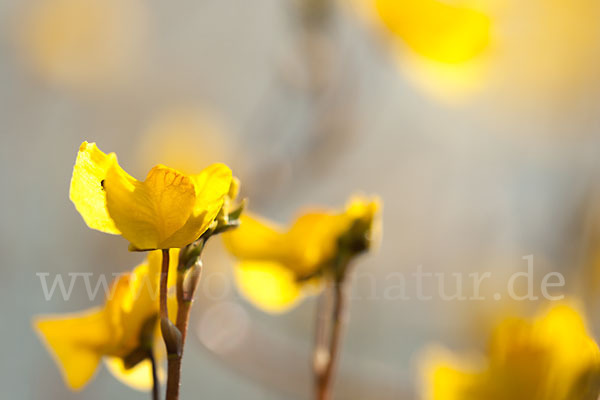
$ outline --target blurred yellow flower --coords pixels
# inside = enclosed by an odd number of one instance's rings
[[[93,143],[84,142],[80,148],[74,168],[71,183],[70,198],[89,227],[111,234],[120,234],[129,241],[131,250],[145,250],[179,248],[190,244],[206,231],[218,214],[231,185],[232,175],[231,170],[223,164],[213,164],[196,175],[187,175],[163,165],[158,165],[151,169],[144,181],[139,181],[127,174],[119,165],[115,153],[105,154]]]
[[[300,216],[287,231],[271,223],[247,214],[242,214],[240,227],[223,235],[226,248],[240,261],[235,269],[236,282],[241,293],[252,303],[263,310],[274,313],[286,311],[299,301],[303,295],[318,289],[321,277],[328,274],[333,275],[337,257],[351,257],[367,249],[371,244],[380,208],[379,199],[353,198],[343,212],[321,210],[308,212]]]
[[[146,28],[146,12],[143,2],[136,0],[36,0],[28,11],[19,27],[21,40],[28,60],[34,69],[46,79],[54,83],[80,88],[100,87],[131,70],[135,70],[134,60],[139,51]]]
[[[165,358],[164,345],[160,336],[159,319],[159,301],[158,290],[162,259],[160,250],[149,253],[147,262],[136,267],[132,272],[121,275],[114,282],[103,306],[72,314],[41,316],[34,318],[34,326],[47,348],[54,358],[69,388],[76,390],[83,388],[93,376],[102,358],[104,358],[110,371],[121,381],[137,389],[144,390],[152,387],[151,363],[146,357],[149,351],[153,351],[158,362]],[[178,249],[171,249],[168,285],[173,286],[176,280]],[[169,315],[176,316],[177,302],[173,295],[168,301]]]
[[[377,12],[382,22],[391,33],[406,44],[411,49],[422,56],[445,63],[460,63],[471,59],[481,53],[489,45],[491,21],[487,15],[474,9],[437,0],[374,0]]]
[[[189,107],[181,106],[169,108],[156,114],[149,122],[142,135],[143,140],[138,149],[138,158],[141,165],[152,165],[162,163],[185,173],[196,171],[200,167],[209,163],[226,160],[232,162],[231,152],[235,145],[227,140],[230,130],[228,126],[215,114],[208,111],[202,107]]]
[[[537,110],[542,102],[558,102],[565,106],[573,103],[571,95],[591,90],[599,80],[597,72],[600,64],[600,48],[597,42],[600,29],[597,23],[600,13],[600,1],[584,0],[566,3],[561,0],[530,0],[526,2],[515,0],[423,0],[419,1],[399,0],[352,0],[355,10],[374,30],[380,32],[406,78],[427,94],[446,103],[457,104],[483,93],[491,93],[495,101],[502,100],[512,107],[529,101]]]
[[[576,310],[565,304],[560,304],[552,307],[545,313],[530,321],[517,318],[509,318],[500,323],[494,331],[485,360],[469,362],[442,349],[431,350],[424,358],[424,399],[441,400],[596,400],[600,391],[600,352],[597,345],[588,333],[583,319]]]
[[[487,69],[488,54],[493,42],[493,31],[496,21],[492,19],[488,5],[484,8],[472,1],[463,2],[432,0],[411,1],[407,0],[353,0],[353,4],[360,15],[378,31],[382,32],[394,55],[398,60],[399,67],[407,74],[408,78],[424,90],[445,101],[456,102],[481,89]]]

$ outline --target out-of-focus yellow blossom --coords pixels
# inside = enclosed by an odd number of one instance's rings
[[[509,318],[500,323],[492,335],[486,359],[469,362],[444,350],[433,350],[424,358],[424,399],[433,400],[597,400],[600,389],[600,352],[597,345],[587,331],[584,321],[576,310],[565,304],[556,305],[532,321],[516,318]]]
[[[54,358],[69,388],[76,390],[83,388],[94,375],[100,362],[104,358],[110,371],[121,381],[137,389],[144,390],[152,387],[151,363],[146,357],[149,351],[153,351],[158,362],[166,357],[160,333],[159,322],[159,297],[158,292],[162,258],[160,250],[149,253],[147,262],[136,267],[132,272],[121,275],[114,281],[104,306],[72,314],[40,316],[34,319],[34,326],[47,348]],[[179,249],[171,249],[168,282],[169,287],[175,286]],[[169,316],[176,316],[177,304],[175,297],[171,296],[168,300]],[[165,375],[163,371],[158,375]]]
[[[149,123],[143,133],[143,138],[138,157],[140,164],[145,165],[154,165],[159,162],[186,173],[190,173],[209,163],[231,159],[230,151],[235,146],[227,141],[229,129],[217,116],[199,107],[176,107],[158,113]]]
[[[377,12],[381,20],[390,32],[404,42],[409,48],[427,58],[446,63],[459,63],[469,60],[478,55],[487,47],[490,41],[490,30],[491,22],[490,17],[481,12],[465,6],[437,0],[422,0],[418,1],[406,0],[374,0]]]
[[[481,7],[473,1],[460,2],[433,0],[412,1],[408,0],[354,0],[355,7],[364,18],[377,30],[383,33],[398,60],[398,65],[412,81],[423,89],[444,100],[451,101],[461,100],[482,87],[486,73],[487,56],[492,45],[494,21],[491,17],[489,9]]]
[[[144,250],[180,248],[193,242],[208,228],[218,214],[231,185],[232,175],[231,170],[223,164],[213,164],[196,175],[187,175],[163,165],[158,165],[151,169],[144,181],[139,181],[127,174],[119,165],[115,153],[105,154],[93,143],[84,142],[81,146],[78,154],[71,181],[70,198],[89,227],[108,233],[121,235],[129,241],[131,250]]]
[[[376,31],[381,32],[404,75],[422,91],[445,103],[460,103],[484,92],[490,92],[496,99],[504,99],[513,107],[530,101],[537,109],[541,102],[559,102],[562,106],[572,103],[572,95],[589,90],[595,86],[600,78],[596,72],[600,64],[600,49],[597,44],[600,27],[597,22],[600,17],[600,1],[584,0],[566,3],[560,0],[532,0],[524,2],[519,0],[424,0],[420,1],[398,0],[351,0],[359,14]]]
[[[145,34],[147,17],[143,2],[136,0],[36,0],[28,11],[20,25],[20,33],[23,48],[31,65],[38,73],[51,82],[77,88],[99,88],[114,80],[119,81],[128,71],[136,69],[134,61],[141,47],[142,39]]]
[[[271,223],[247,214],[242,215],[240,227],[223,235],[226,248],[240,261],[235,269],[235,279],[241,293],[252,303],[263,310],[274,313],[286,311],[300,300],[302,296],[318,289],[321,276],[333,275],[336,261],[341,256],[351,257],[367,249],[371,243],[380,208],[379,199],[353,198],[344,211],[339,212],[322,210],[311,211],[301,215],[287,231]]]

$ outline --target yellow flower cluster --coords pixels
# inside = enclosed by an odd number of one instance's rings
[[[146,262],[115,280],[103,307],[66,315],[44,316],[35,319],[34,326],[55,358],[69,388],[80,389],[91,379],[103,357],[112,373],[124,382],[136,388],[146,389],[152,386],[151,364],[148,358],[164,359],[165,350],[159,327],[159,284],[161,273],[161,249],[170,249],[167,287],[173,287],[177,279],[179,249],[190,245],[221,220],[227,221],[231,202],[237,194],[239,183],[232,175],[231,170],[223,164],[213,164],[196,175],[187,175],[161,164],[152,168],[144,181],[139,181],[127,174],[119,165],[115,153],[105,154],[93,143],[83,142],[80,147],[73,171],[69,197],[89,227],[107,233],[121,235],[130,242],[130,250],[151,250]],[[169,315],[174,316],[177,310],[177,302],[172,295],[168,300]]]
[[[600,387],[600,350],[587,331],[584,321],[577,311],[569,305],[555,305],[532,321],[510,317],[499,324],[492,335],[487,355],[483,360],[465,361],[464,357],[456,356],[444,349],[433,349],[424,357],[423,370],[425,379],[424,386],[424,399],[431,400],[597,400]]]
[[[239,190],[239,182],[224,164],[213,164],[196,175],[188,175],[163,165],[153,167],[143,182],[133,178],[121,168],[114,153],[106,154],[93,143],[83,142],[78,152],[71,182],[70,198],[88,226],[99,231],[122,236],[129,241],[131,251],[150,251],[147,261],[115,280],[103,306],[72,314],[36,317],[34,326],[58,365],[68,386],[75,390],[82,388],[93,376],[103,358],[110,371],[122,381],[137,389],[148,389],[153,383],[152,359],[159,370],[157,376],[163,376],[162,365],[166,352],[163,335],[168,336],[160,322],[164,315],[160,305],[159,290],[165,254],[169,255],[167,287],[172,289],[167,300],[167,313],[174,324],[181,322],[174,315],[187,308],[190,304],[180,302],[186,294],[181,292],[197,285],[197,276],[190,274],[195,282],[189,283],[185,271],[195,263],[204,244],[202,237],[224,232],[226,247],[241,261],[234,274],[241,290],[255,304],[269,311],[282,311],[294,304],[309,287],[317,287],[323,279],[341,279],[351,259],[370,248],[376,230],[380,205],[377,199],[353,198],[343,211],[316,210],[303,214],[286,232],[255,217],[241,214],[244,203],[235,210],[233,205]],[[169,332],[179,332],[179,326],[171,325]]]
[[[309,295],[318,293],[331,282],[336,296],[332,310],[324,309],[331,325],[317,328],[330,336],[315,345],[315,381],[331,382],[339,340],[344,280],[354,259],[374,246],[380,225],[381,203],[377,197],[352,197],[343,209],[311,209],[300,214],[288,227],[281,227],[261,217],[243,212],[245,203],[234,209],[240,183],[227,165],[215,163],[192,175],[161,164],[154,166],[142,181],[133,177],[120,166],[114,153],[104,153],[94,143],[82,142],[77,155],[70,186],[70,200],[90,228],[127,239],[130,251],[148,251],[146,261],[114,280],[103,304],[80,312],[35,317],[33,326],[58,366],[69,389],[81,390],[93,377],[102,361],[116,378],[137,389],[148,390],[165,377],[164,359],[181,361],[188,319],[181,327],[181,313],[187,319],[202,267],[198,257],[208,237],[221,232],[226,248],[236,260],[234,278],[239,291],[253,305],[272,314],[287,311]],[[590,51],[598,40],[579,24],[595,27],[596,3],[590,0],[567,10],[560,1],[541,2],[531,9],[543,16],[515,38],[505,38],[503,48],[500,6],[468,0],[352,0],[363,5],[363,9],[402,57],[402,67],[412,66],[411,79],[434,93],[446,92],[445,88],[480,88],[491,63],[502,59],[502,53],[514,54],[496,67],[501,73],[538,89],[530,92],[545,93],[544,87],[560,89],[580,72],[591,74]],[[554,305],[533,318],[506,318],[494,328],[486,353],[470,358],[439,347],[431,348],[422,358],[422,399],[433,400],[598,400],[600,391],[600,350],[578,309],[566,303]],[[50,82],[75,87],[100,86],[126,75],[145,30],[146,16],[141,0],[39,0],[22,22],[21,40],[31,67]],[[196,133],[197,122],[185,115],[170,117],[154,126],[159,138],[175,131]],[[169,335],[180,340],[172,351]],[[537,61],[523,64],[523,55]],[[330,387],[319,390],[327,399]],[[572,57],[560,57],[567,50]]]

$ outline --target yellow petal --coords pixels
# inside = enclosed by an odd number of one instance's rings
[[[111,351],[110,355],[123,356],[129,354],[137,348],[140,344],[140,339],[144,325],[151,319],[157,317],[159,313],[159,302],[158,283],[159,275],[151,276],[149,272],[148,264],[141,264],[129,275],[126,285],[122,285],[122,293],[116,305],[117,309],[119,326],[114,330],[122,332],[117,343]]]
[[[104,185],[107,196],[107,210],[118,228],[135,249],[143,250],[167,248],[165,241],[185,224],[194,207],[196,197],[194,186],[190,178],[174,170],[159,164],[149,172],[145,181],[141,182],[121,173],[113,165],[108,171]],[[177,245],[172,247],[182,247],[190,242]]]
[[[282,260],[286,253],[285,246],[284,235],[279,227],[277,227],[272,223],[258,218],[248,213],[243,213],[240,218],[241,225],[236,229],[226,232],[222,235],[224,243],[228,250],[237,258],[241,260]]]
[[[81,389],[93,376],[101,359],[105,346],[110,343],[112,334],[106,321],[106,317],[103,310],[95,309],[84,312],[60,316],[49,316],[39,317],[34,320],[34,326],[46,345],[47,349],[53,356],[68,386],[74,390]]]
[[[228,193],[231,185],[232,177],[232,171],[224,164],[216,163],[204,169],[200,174],[189,176],[192,182],[194,187],[196,199],[193,208],[192,212],[184,226],[163,242],[163,248],[176,247],[182,247],[196,240],[206,231],[221,209],[225,197]]]
[[[381,200],[377,197],[370,199],[359,196],[352,196],[348,202],[346,208],[346,213],[350,218],[358,219],[373,220],[376,215],[380,212],[381,208]]]
[[[560,346],[554,346],[555,352],[558,362],[566,366],[569,365],[571,370],[575,370],[589,367],[592,363],[599,363],[600,359],[600,351],[597,344],[590,335],[583,317],[576,309],[566,304],[560,304],[553,307],[543,316],[538,320],[535,325],[537,337],[552,338],[553,343],[560,343]]]
[[[378,13],[380,17],[389,30],[403,40],[413,51],[427,58],[446,63],[458,63],[470,60],[482,52],[489,45],[490,39],[491,22],[488,16],[471,8],[449,4],[438,0],[375,0]]]
[[[133,307],[133,298],[131,294],[130,285],[132,278],[132,273],[126,273],[121,275],[113,281],[112,285],[104,306],[105,315],[111,330],[111,338],[110,345],[106,350],[107,353],[125,355],[130,349],[122,350],[120,344],[122,343],[124,334],[124,309]]]
[[[242,295],[249,301],[257,307],[265,311],[273,313],[281,313],[293,307],[301,298],[301,291],[297,282],[294,273],[280,264],[273,262],[266,262],[246,261],[238,264],[234,271],[237,286]]]
[[[474,397],[473,388],[479,375],[477,371],[473,369],[478,363],[473,360],[465,360],[465,357],[460,358],[456,357],[446,349],[435,346],[426,349],[420,359],[420,368],[423,379],[423,400],[476,400],[478,397]]]
[[[212,207],[222,201],[225,195],[227,195],[230,189],[232,180],[232,171],[225,164],[219,163],[215,163],[206,168],[199,174],[191,176],[196,190],[197,198],[194,211],[197,214],[201,213],[204,209]]]
[[[130,369],[126,369],[122,359],[118,357],[107,357],[104,360],[106,366],[113,376],[123,383],[137,390],[144,391],[150,390],[153,386],[152,369],[151,362],[147,359],[139,363]],[[157,373],[159,377],[159,381],[163,380],[165,374],[164,367],[161,363],[157,365]]]
[[[149,253],[148,260],[138,266],[130,273],[119,277],[114,284],[111,295],[106,304],[107,315],[111,315],[111,323],[114,331],[112,347],[107,350],[107,354],[123,357],[136,349],[140,344],[140,337],[142,328],[150,318],[156,317],[159,313],[159,286],[162,263],[162,251],[158,250]],[[179,249],[171,249],[168,282],[168,286],[172,292],[176,282]],[[170,318],[174,319],[176,315],[176,304],[174,292],[170,294],[168,305]]]
[[[337,240],[343,231],[349,227],[351,220],[344,215],[335,214],[331,212],[311,212],[303,215],[297,219],[289,231],[286,235],[286,242],[291,247],[286,265],[293,270],[299,276],[307,276],[312,274],[325,262],[330,261],[335,254],[337,247]]]
[[[565,304],[555,305],[532,322],[516,318],[510,318],[503,321],[495,331],[490,346],[490,360],[495,365],[502,365],[513,370],[523,371],[521,375],[530,375],[536,377],[540,385],[549,383],[541,379],[550,379],[551,374],[556,373],[562,377],[561,385],[552,385],[552,392],[559,398],[568,397],[573,385],[584,374],[600,367],[600,351],[594,340],[590,337],[583,319],[575,309]]]
[[[82,142],[77,157],[73,172],[70,189],[70,198],[86,223],[90,228],[113,234],[120,234],[112,219],[109,215],[106,206],[106,194],[101,184],[105,178],[109,168],[114,165],[116,169],[120,169],[114,153],[106,154],[99,150],[95,143]],[[121,173],[125,174],[125,172],[121,170]]]

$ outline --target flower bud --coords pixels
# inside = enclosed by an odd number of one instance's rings
[[[202,262],[198,259],[194,265],[186,272],[183,283],[183,295],[184,301],[192,301],[195,292],[201,277],[202,267]]]
[[[166,347],[168,355],[180,357],[182,353],[183,342],[182,341],[182,335],[178,328],[167,318],[161,318],[161,330]]]

